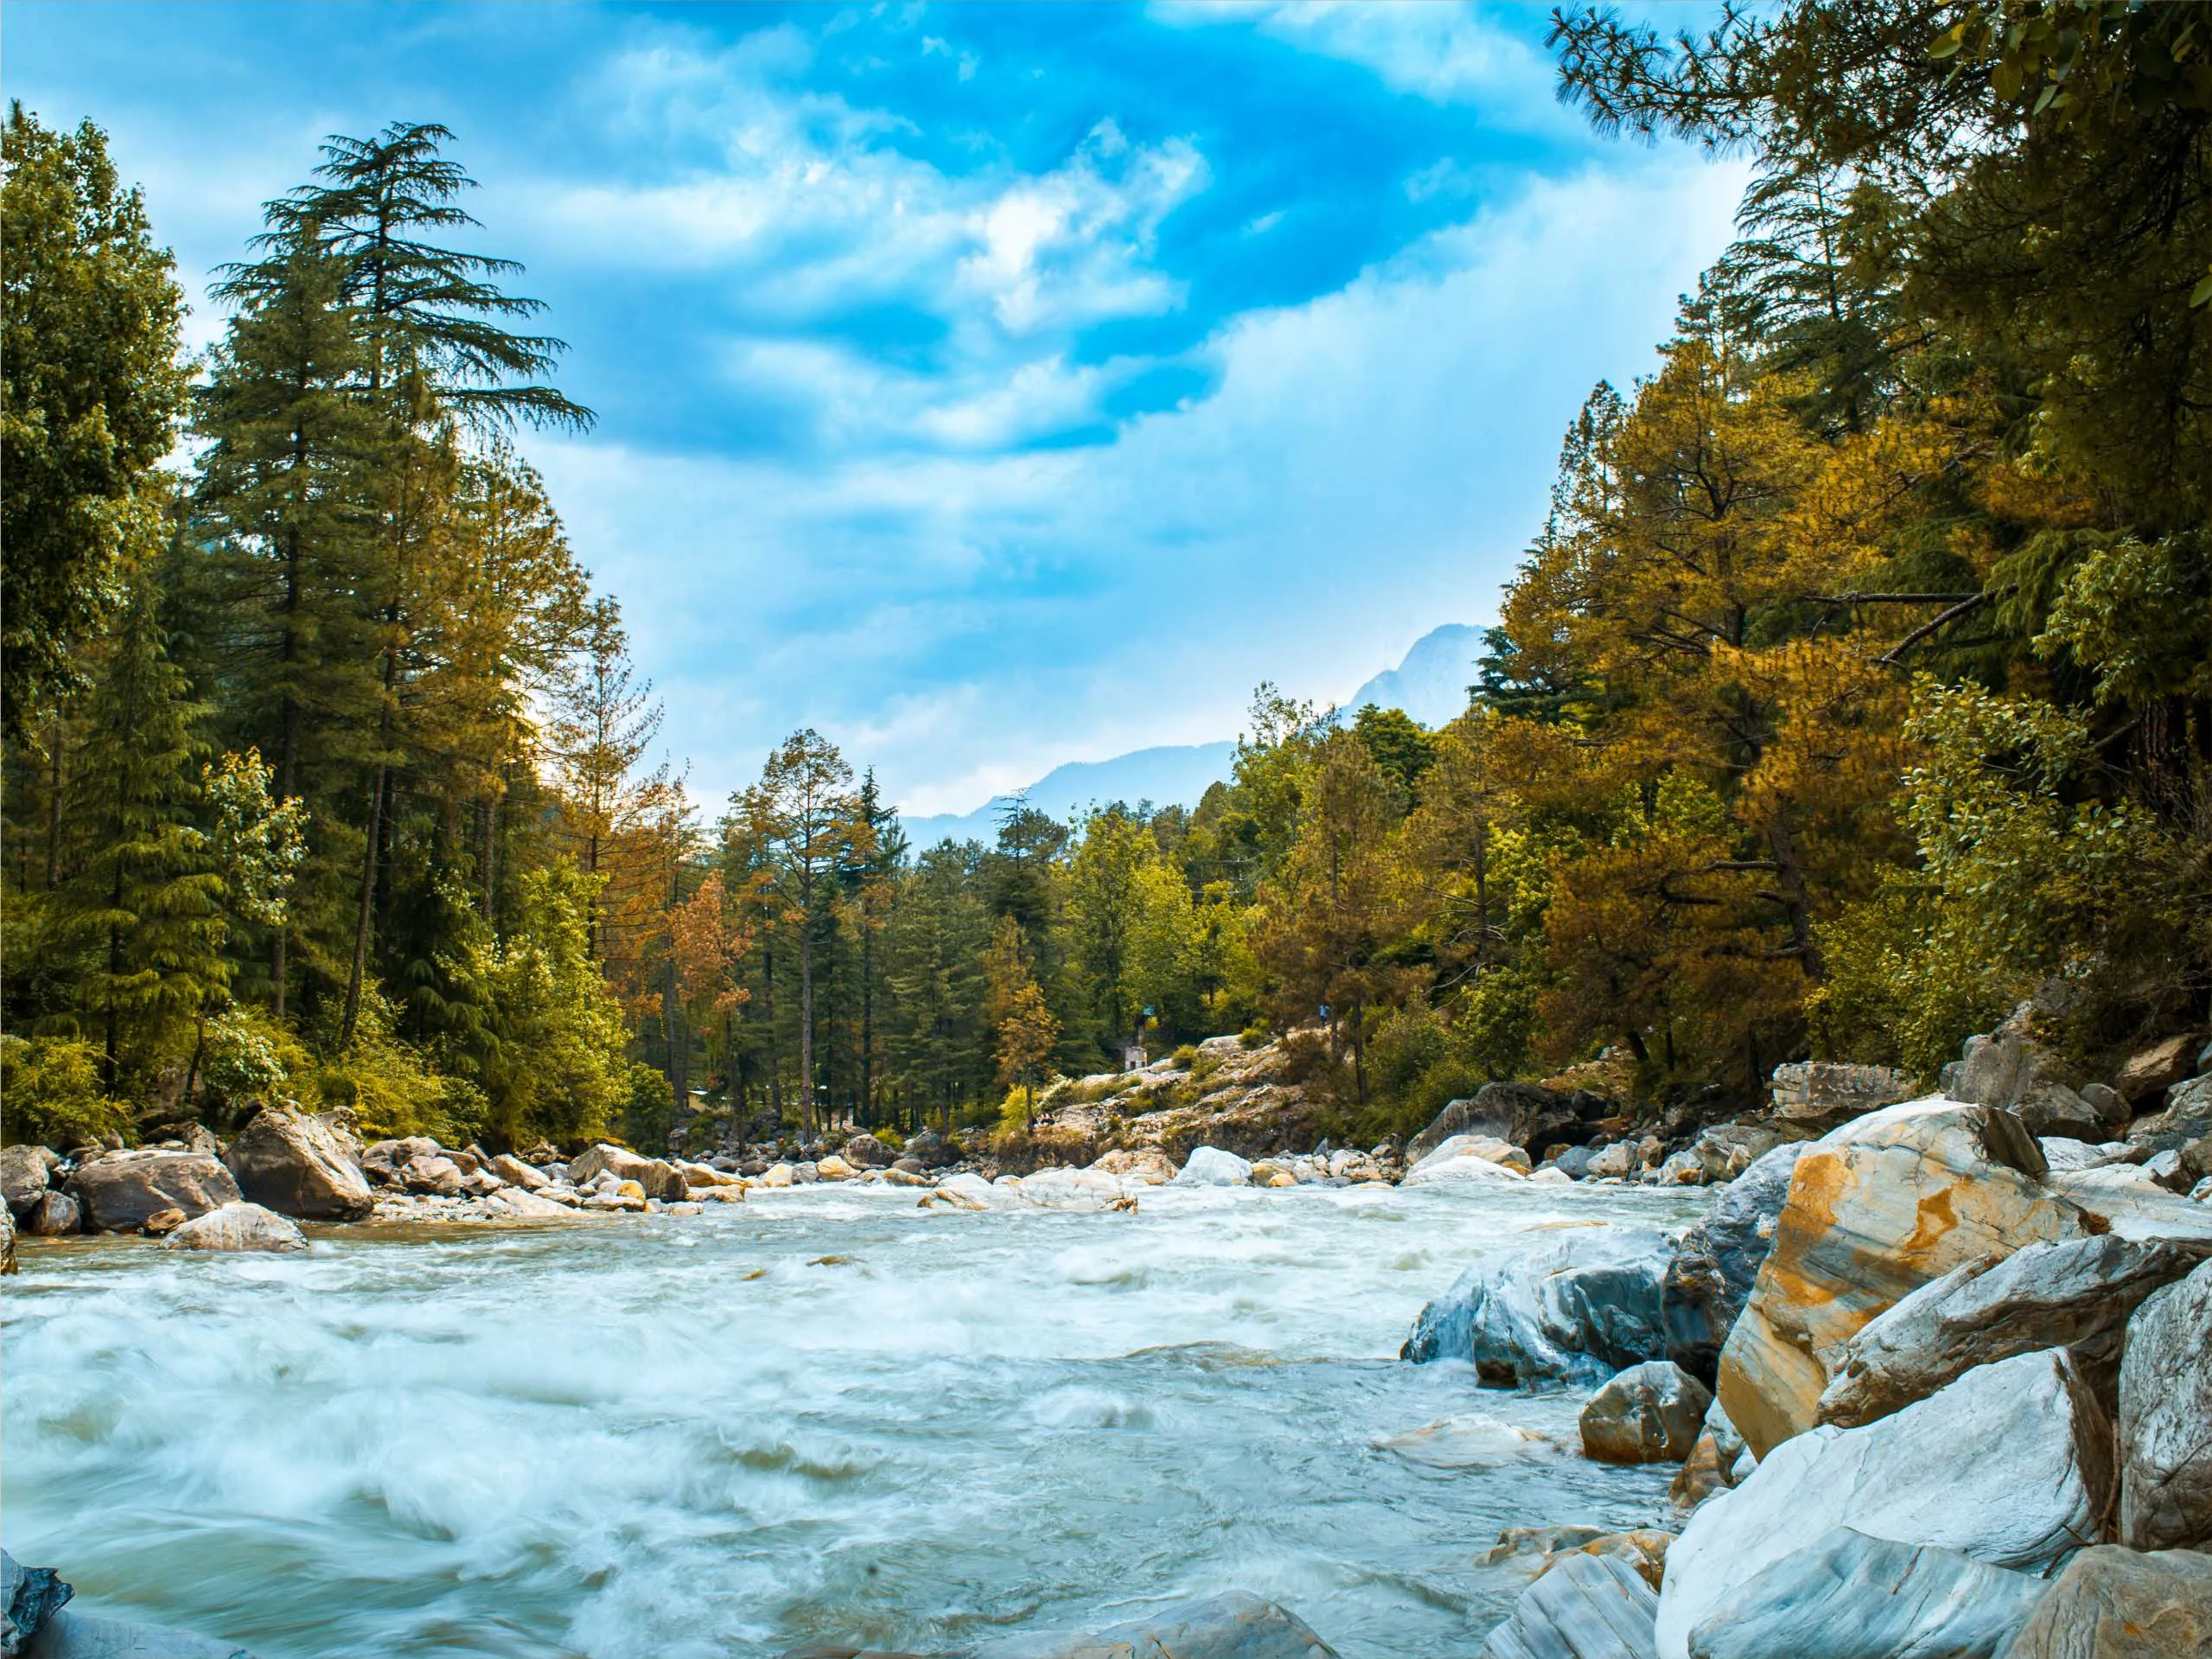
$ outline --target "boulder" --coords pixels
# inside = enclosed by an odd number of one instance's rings
[[[1819,1420],[1848,1427],[1867,1423],[1946,1387],[1973,1367],[2045,1348],[2070,1347],[2085,1368],[2108,1375],[2120,1358],[2120,1338],[2136,1307],[2154,1292],[2188,1273],[2200,1260],[2196,1254],[2167,1244],[2142,1245],[2107,1235],[2028,1246],[2005,1259],[1976,1258],[1912,1292],[1860,1330],[1840,1350],[1839,1364],[1820,1401]]]
[[[1476,1182],[1482,1183],[1511,1182],[1526,1173],[1527,1153],[1496,1138],[1462,1135],[1448,1139],[1412,1166],[1405,1175],[1402,1184],[1412,1187]],[[1518,1159],[1520,1168],[1508,1161],[1508,1154]]]
[[[2120,1096],[2130,1104],[2164,1094],[2171,1087],[2190,1078],[2194,1071],[2198,1040],[2187,1035],[2172,1036],[2131,1056],[2113,1077],[2112,1087]]]
[[[1669,1360],[1649,1361],[1621,1371],[1600,1388],[1582,1409],[1578,1421],[1584,1455],[1597,1461],[1629,1464],[1686,1461],[1697,1440],[1712,1396],[1697,1379]]]
[[[50,1172],[60,1159],[46,1148],[35,1145],[21,1144],[0,1147],[0,1196],[8,1209],[20,1216],[49,1188]]]
[[[540,1191],[552,1184],[551,1179],[540,1170],[510,1153],[495,1155],[490,1161],[489,1167],[492,1172],[507,1184],[533,1192]]]
[[[1634,1568],[1655,1593],[1663,1583],[1665,1558],[1676,1534],[1658,1528],[1641,1528],[1625,1532],[1611,1533],[1555,1549],[1546,1555],[1534,1575],[1540,1578],[1574,1555],[1605,1556],[1619,1560]]]
[[[164,1627],[88,1616],[66,1610],[54,1613],[22,1650],[24,1659],[254,1659],[246,1649],[228,1642]]]
[[[189,1217],[182,1208],[170,1207],[148,1216],[139,1228],[142,1235],[151,1238],[163,1238],[183,1225]]]
[[[2045,1183],[2047,1190],[2072,1205],[2086,1217],[2088,1227],[2138,1242],[2167,1242],[2201,1251],[2212,1250],[2212,1216],[2202,1204],[2164,1189],[2145,1166],[2115,1164],[2085,1171],[2053,1172]]]
[[[2096,1132],[2104,1125],[2100,1112],[2060,1078],[2057,1058],[2032,1036],[2033,1005],[2024,1002],[1992,1033],[1969,1038],[1964,1047],[1960,1071],[1947,1084],[1945,1092],[1954,1100],[2011,1111],[2035,1134],[2074,1134],[2078,1131]]]
[[[1807,1145],[1777,1145],[1758,1155],[1720,1194],[1705,1216],[1685,1231],[1667,1269],[1664,1289],[1670,1347],[1673,1356],[1702,1381],[1715,1377],[1721,1349],[1749,1298],[1760,1270],[1772,1247],[1775,1227],[1788,1197],[1795,1165]]]
[[[1987,1565],[1955,1551],[1902,1543],[1839,1526],[1757,1573],[1716,1605],[1688,1635],[1688,1651],[1693,1659],[1866,1659],[1866,1656],[1912,1656],[1916,1659],[1995,1659],[2029,1618],[2049,1586],[2029,1574]]]
[[[1052,1168],[1040,1171],[1023,1178],[1018,1191],[1025,1204],[1048,1209],[1099,1212],[1111,1208],[1125,1196],[1119,1178],[1108,1172],[1094,1169]]]
[[[2112,1545],[2085,1548],[2071,1557],[2002,1656],[2002,1659],[2212,1659],[2212,1558],[2190,1551],[2139,1553]]]
[[[1779,1123],[1801,1133],[1820,1133],[1907,1098],[1911,1091],[1904,1075],[1892,1068],[1807,1060],[1777,1066],[1769,1080],[1771,1115]]]
[[[10,1554],[0,1549],[0,1655],[14,1659],[46,1622],[72,1598],[74,1590],[51,1568],[24,1568]]]
[[[1618,1141],[1594,1152],[1584,1166],[1584,1176],[1593,1178],[1626,1178],[1641,1167],[1641,1148],[1634,1142]]]
[[[2050,1174],[2069,1172],[2100,1167],[2124,1160],[2130,1152],[2139,1151],[2120,1142],[2094,1144],[2066,1137],[2040,1137],[2037,1143]]]
[[[933,1129],[926,1127],[907,1139],[904,1151],[907,1156],[915,1158],[926,1169],[943,1168],[958,1162],[960,1155],[959,1150]]]
[[[2043,1188],[2042,1152],[2015,1117],[1998,1109],[1935,1097],[1884,1108],[1829,1133],[1799,1157],[1767,1260],[1742,1315],[1729,1332],[1719,1362],[1717,1394],[1757,1456],[1818,1421],[1820,1398],[1840,1361],[1841,1349],[1865,1324],[1916,1288],[1966,1261],[2005,1254],[2029,1243],[2082,1236],[2088,1230],[2078,1209]]]
[[[17,1235],[13,1216],[4,1204],[0,1204],[0,1276],[12,1275],[19,1272],[17,1252]]]
[[[1450,1359],[1472,1361],[1481,1381],[1493,1388],[1562,1382],[1598,1383],[1626,1366],[1667,1356],[1662,1285],[1670,1251],[1666,1236],[1648,1229],[1606,1227],[1578,1229],[1509,1258],[1478,1260],[1446,1292],[1423,1309],[1401,1350],[1401,1358],[1418,1362]]]
[[[1508,1528],[1501,1531],[1496,1543],[1477,1560],[1482,1565],[1493,1566],[1520,1559],[1548,1560],[1550,1557],[1571,1553],[1581,1546],[1611,1535],[1604,1528],[1589,1525],[1563,1524],[1548,1526]]]
[[[814,1171],[817,1180],[836,1182],[850,1179],[858,1173],[858,1169],[837,1153],[827,1153],[814,1162]]]
[[[519,1184],[510,1184],[490,1196],[489,1203],[520,1219],[532,1220],[565,1220],[572,1217],[573,1212],[568,1206]],[[716,1189],[717,1196],[724,1190]]]
[[[1156,1148],[1117,1149],[1107,1152],[1093,1162],[1090,1168],[1120,1177],[1125,1184],[1157,1185],[1173,1182],[1176,1173],[1175,1165],[1166,1154]]]
[[[618,1180],[635,1181],[647,1196],[666,1201],[681,1201],[687,1187],[682,1171],[664,1160],[647,1158],[628,1149],[601,1142],[589,1148],[567,1166],[571,1183],[580,1187],[604,1171],[612,1172]]]
[[[1661,1185],[1704,1185],[1712,1179],[1705,1160],[1692,1149],[1686,1149],[1664,1158],[1658,1170],[1658,1184]]]
[[[1248,1184],[1253,1164],[1236,1154],[1203,1145],[1192,1150],[1173,1184],[1186,1186],[1240,1186]]]
[[[1694,1512],[1671,1552],[1659,1617],[1658,1649],[1663,1659],[1684,1659],[1692,1631],[1757,1573],[1843,1525],[1872,1537],[1960,1552],[1991,1566],[2038,1573],[2098,1534],[2113,1488],[2110,1422],[2065,1351],[2049,1350],[1977,1368],[1931,1397],[1859,1429],[1819,1426],[1776,1446],[1737,1488],[1714,1496]]]
[[[1669,1487],[1669,1503],[1681,1509],[1692,1509],[1716,1493],[1733,1487],[1747,1477],[1756,1461],[1716,1400],[1709,1407],[1688,1457]]]
[[[458,1164],[450,1158],[441,1153],[414,1155],[398,1169],[398,1177],[409,1191],[445,1196],[456,1196],[465,1190],[466,1180]]]
[[[1405,1148],[1407,1158],[1418,1160],[1457,1135],[1475,1134],[1499,1139],[1525,1150],[1539,1160],[1551,1146],[1569,1145],[1586,1138],[1586,1126],[1605,1113],[1605,1102],[1585,1090],[1567,1094],[1526,1082],[1495,1082],[1483,1085],[1472,1098],[1451,1101]]]
[[[164,1248],[216,1252],[279,1252],[305,1249],[308,1242],[294,1221],[258,1203],[242,1202],[227,1204],[188,1221],[166,1235]]]
[[[245,1200],[296,1218],[339,1222],[366,1218],[373,1209],[373,1197],[357,1161],[361,1154],[360,1142],[332,1117],[306,1113],[287,1105],[264,1108],[233,1139],[223,1159]]]
[[[762,1178],[764,1185],[771,1189],[789,1188],[796,1183],[797,1174],[795,1167],[788,1162],[780,1161],[770,1165],[764,1172]]]
[[[79,1165],[67,1187],[83,1209],[88,1230],[98,1232],[137,1231],[151,1216],[171,1208],[181,1209],[188,1219],[240,1199],[241,1194],[230,1171],[215,1158],[206,1154],[150,1152],[112,1152]]]
[[[2212,1072],[2176,1085],[2167,1092],[2164,1110],[2139,1119],[2126,1130],[2126,1138],[2131,1144],[2147,1147],[2153,1152],[2177,1149],[2212,1133]]]
[[[2179,1281],[2151,1293],[2128,1323],[2120,1380],[2118,1423],[2120,1466],[2120,1541],[2141,1550],[2212,1546],[2212,1261],[2206,1261]]]
[[[1482,1651],[1482,1659],[1653,1659],[1658,1598],[1635,1566],[1616,1556],[1574,1554],[1537,1579],[1521,1593],[1508,1618],[1491,1631]]]
[[[1112,1626],[1093,1636],[1043,1633],[1023,1634],[985,1644],[976,1659],[1335,1659],[1332,1649],[1297,1617],[1275,1604],[1240,1592],[1174,1603],[1146,1617]]]
[[[863,1133],[849,1137],[841,1149],[841,1155],[847,1163],[859,1168],[883,1168],[891,1164],[896,1156],[889,1148],[871,1133]]]
[[[27,1236],[54,1237],[72,1235],[80,1230],[82,1217],[80,1204],[66,1192],[49,1190],[41,1192],[22,1214],[19,1230]]]
[[[1784,1134],[1769,1126],[1759,1124],[1727,1123],[1709,1126],[1700,1133],[1692,1150],[1705,1166],[1709,1179],[1716,1183],[1737,1178],[1759,1158],[1785,1142]]]

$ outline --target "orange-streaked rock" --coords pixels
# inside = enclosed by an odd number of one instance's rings
[[[2029,1243],[2076,1238],[2094,1230],[2075,1205],[2043,1187],[2042,1153],[2015,1118],[1995,1108],[1934,1097],[1885,1108],[1832,1133],[1799,1159],[1768,1260],[1721,1356],[1718,1394],[1723,1407],[1757,1457],[1817,1423],[1820,1398],[1839,1363],[1843,1346],[1866,1324],[1913,1291],[1969,1260],[2005,1256]]]

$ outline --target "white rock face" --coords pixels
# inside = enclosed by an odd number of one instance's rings
[[[490,1196],[488,1202],[505,1209],[518,1218],[534,1220],[571,1220],[575,1214],[569,1207],[519,1185],[510,1185]]]
[[[1775,1446],[1740,1486],[1713,1496],[1696,1511],[1670,1554],[1657,1625],[1659,1659],[1687,1659],[1691,1630],[1750,1578],[1842,1525],[1872,1537],[1956,1551],[1992,1566],[2037,1573],[2097,1534],[2113,1485],[2110,1426],[2069,1357],[2054,1349],[1979,1367],[1931,1397],[1859,1429],[1815,1428]]]
[[[2119,1395],[2119,1434],[2122,1471],[2120,1541],[2137,1549],[2202,1548],[2212,1542],[2212,1260],[2145,1300],[2128,1324]]]
[[[1250,1161],[1223,1150],[1209,1146],[1201,1146],[1194,1150],[1172,1184],[1189,1186],[1241,1186],[1248,1184],[1253,1168]]]

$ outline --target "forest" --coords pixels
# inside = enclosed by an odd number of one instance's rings
[[[1631,1102],[1749,1100],[1776,1062],[1808,1055],[1894,1063],[1925,1077],[2023,998],[2040,992],[2053,1037],[2085,1065],[2212,998],[2212,38],[2197,8],[2100,0],[1787,0],[1674,38],[1596,8],[1554,16],[1560,96],[1622,142],[1689,142],[1753,163],[1735,242],[1702,278],[1645,377],[1594,390],[1565,432],[1549,511],[1502,596],[1463,715],[1433,731],[1393,710],[1344,713],[1259,689],[1228,779],[1192,808],[1104,802],[1074,823],[1017,807],[990,843],[911,846],[861,757],[801,730],[730,801],[695,801],[679,767],[654,763],[660,706],[525,452],[532,433],[588,430],[520,267],[472,248],[471,181],[443,127],[407,124],[331,141],[219,281],[220,343],[188,358],[175,268],[99,131],[12,108],[5,129],[4,497],[0,497],[6,1137],[63,1146],[235,1115],[273,1095],[352,1111],[366,1132],[497,1145],[808,1131],[828,1116],[889,1132],[963,1122],[1017,1136],[1042,1087],[1219,1033],[1294,1034],[1349,1135],[1402,1133],[1489,1078],[1573,1078]]]

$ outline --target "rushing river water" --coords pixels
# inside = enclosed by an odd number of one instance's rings
[[[1592,1465],[1575,1451],[1577,1397],[1479,1391],[1467,1366],[1399,1364],[1394,1353],[1414,1313],[1476,1254],[1525,1249],[1562,1225],[1686,1221],[1697,1195],[1488,1185],[1469,1190],[1155,1190],[1131,1214],[920,1212],[900,1190],[799,1189],[692,1217],[514,1230],[325,1231],[305,1256],[186,1257],[131,1240],[30,1244],[4,1295],[4,1541],[22,1560],[61,1566],[86,1608],[201,1629],[277,1659],[438,1654],[644,1659],[776,1653],[807,1642],[944,1651],[1020,1627],[1101,1628],[1173,1597],[1241,1587],[1291,1606],[1348,1659],[1468,1655],[1509,1605],[1525,1574],[1476,1562],[1502,1526],[1576,1522],[1637,1525],[1660,1512],[1669,1471]]]

